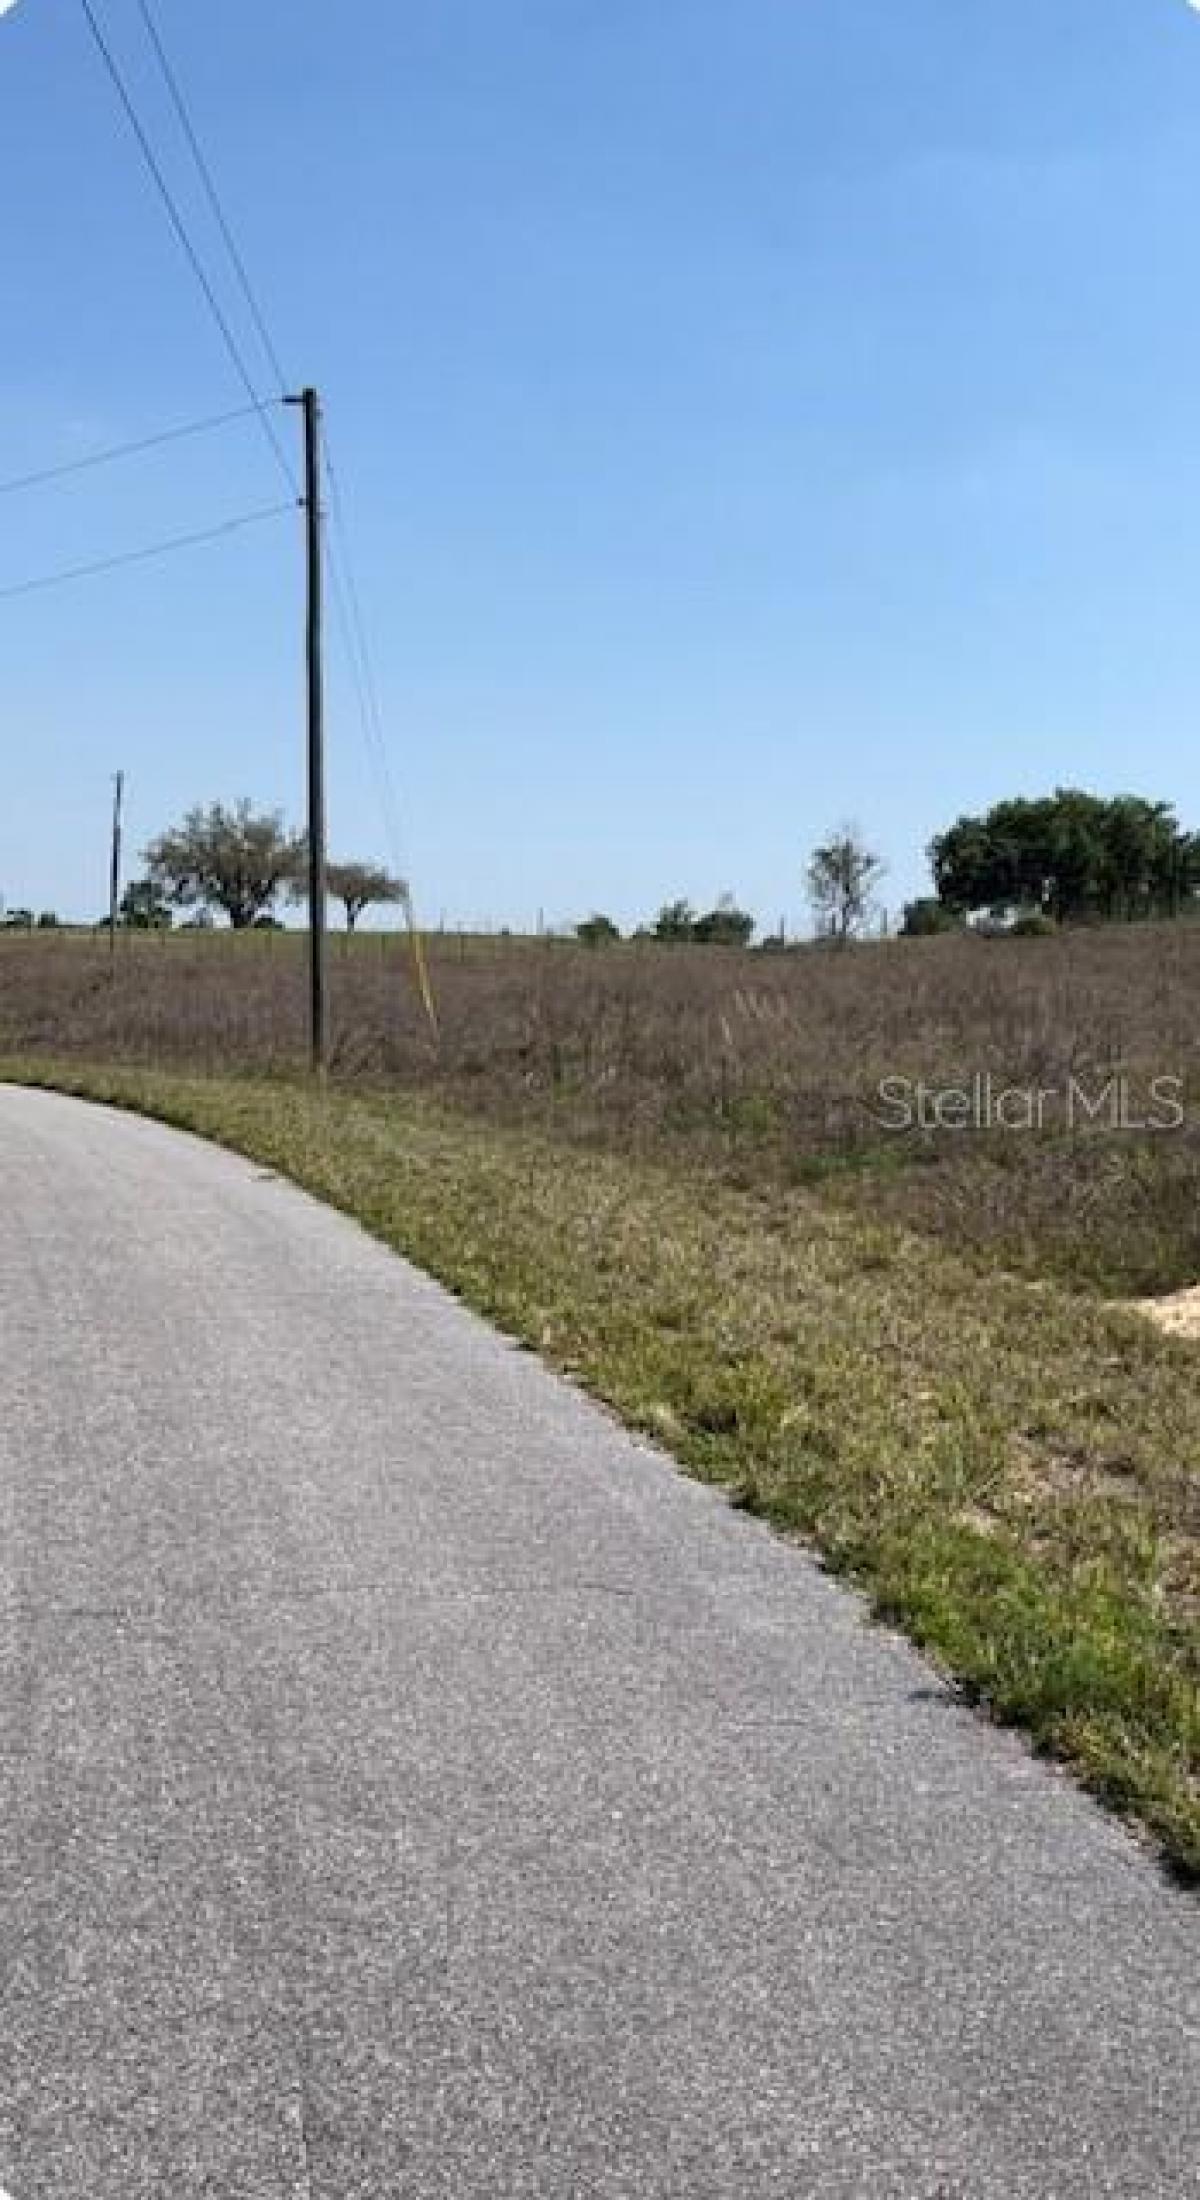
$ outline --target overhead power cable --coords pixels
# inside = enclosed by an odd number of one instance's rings
[[[353,566],[340,486],[326,435],[325,466],[335,527],[341,538],[342,562],[330,555],[330,573],[347,652],[358,693],[364,738],[376,777],[391,855],[401,886],[401,894],[417,985],[436,1049],[440,1044],[440,1022],[409,880],[379,698]]]
[[[0,589],[0,601],[9,600],[136,565],[224,538],[296,509],[295,499],[238,515],[210,528],[171,538],[105,559],[64,569]]]
[[[165,208],[170,224],[193,272],[235,370],[254,408],[261,408],[261,396],[247,366],[240,347],[214,289],[136,107],[134,100],[90,0],[79,0],[89,29],[118,98],[145,164]],[[293,494],[297,488],[296,475],[265,409],[260,414],[265,435]]]
[[[196,130],[178,77],[169,57],[148,0],[138,0],[139,11],[175,111],[187,141],[211,210],[220,232],[265,356],[282,396],[290,385],[254,289]]]
[[[394,864],[403,871],[399,818],[378,691],[362,611],[340,486],[326,439],[326,466],[333,523],[332,539],[327,538],[334,603],[356,693],[364,741],[377,782]],[[282,394],[291,386],[281,355],[252,282],[179,77],[169,55],[150,0],[136,0],[140,16],[267,363]]]
[[[330,568],[343,636],[357,687],[365,742],[377,779],[393,860],[403,873],[405,866],[402,849],[403,839],[378,686],[368,641],[360,591],[356,580],[343,495],[326,432],[325,459],[330,508],[336,541],[331,544]]]
[[[334,528],[326,540],[334,604],[356,694],[364,743],[377,785],[394,864],[403,872],[402,836],[378,689],[366,634],[340,486],[326,443],[326,470]],[[290,382],[222,198],[178,74],[169,55],[150,0],[137,0],[138,11],[263,353],[281,393],[287,393]]]
[[[248,419],[265,410],[277,400],[271,399],[169,429],[140,439],[94,452],[27,474],[0,481],[0,496],[28,490],[135,456]]]
[[[356,693],[364,742],[378,783],[381,805],[391,828],[393,861],[398,861],[399,847],[394,791],[391,783],[376,688],[366,638],[340,494],[331,458],[326,448],[326,467],[334,525],[332,540],[327,533],[326,543],[335,611]],[[179,77],[169,55],[150,0],[137,0],[138,11],[266,360],[282,393],[292,387],[226,210]]]
[[[329,564],[335,603],[358,697],[363,736],[378,781],[383,813],[397,869],[403,871],[398,815],[379,700],[336,476],[326,460],[337,541],[329,540]],[[185,95],[148,0],[137,0],[139,13],[257,337],[281,396],[287,395],[289,381],[206,156]],[[244,387],[257,405],[259,395],[243,355],[206,272],[90,0],[81,0],[91,33],[115,87],[140,150]],[[423,996],[435,1033],[437,1022],[410,896],[406,907]],[[264,410],[262,424],[290,488],[299,497],[296,475]]]

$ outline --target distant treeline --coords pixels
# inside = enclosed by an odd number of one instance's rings
[[[900,929],[908,936],[973,927],[1024,933],[1086,922],[1123,922],[1176,916],[1200,906],[1200,835],[1183,830],[1170,804],[1128,794],[1104,799],[1077,789],[1059,789],[1047,797],[1006,799],[981,815],[963,816],[931,842],[928,852],[935,892],[906,904]],[[844,827],[813,854],[806,877],[817,937],[841,943],[874,927],[886,932],[888,924],[873,896],[884,865],[855,828]],[[747,945],[754,934],[755,921],[726,895],[710,914],[698,918],[685,901],[668,904],[636,937]],[[610,919],[597,915],[578,928],[578,936],[593,945],[621,936]]]
[[[934,892],[906,904],[899,929],[909,936],[964,928],[1027,933],[1068,925],[1174,917],[1200,909],[1200,834],[1183,830],[1171,804],[1129,794],[1106,798],[1062,787],[1046,797],[1005,799],[981,815],[965,815],[933,839],[928,850]],[[301,899],[307,888],[304,836],[287,833],[278,813],[255,813],[246,800],[192,811],[146,850],[147,875],[128,884],[120,905],[120,923],[135,929],[169,929],[176,906],[191,907],[193,924],[208,924],[219,914],[235,929],[273,924],[277,898]],[[887,935],[889,920],[875,896],[885,865],[856,828],[844,825],[812,853],[804,880],[817,939],[843,944],[872,930]],[[697,911],[687,899],[672,900],[631,934],[632,939],[738,948],[752,944],[757,920],[727,892],[708,911]],[[370,863],[330,864],[329,891],[343,902],[349,930],[371,903],[408,902],[406,884]],[[610,916],[597,911],[572,928],[580,943],[597,949],[623,940],[622,930]],[[0,929],[54,928],[56,915],[16,908],[0,918]],[[787,945],[783,925],[760,943],[767,949]]]

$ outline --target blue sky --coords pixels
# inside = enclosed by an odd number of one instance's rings
[[[325,391],[403,809],[403,853],[427,921],[558,922],[600,907],[630,921],[680,893],[706,905],[726,887],[771,923],[802,924],[805,853],[832,824],[853,817],[887,858],[890,904],[922,888],[928,836],[964,809],[1064,781],[1168,797],[1200,825],[1200,22],[1173,0],[370,0],[335,10],[289,0],[156,1],[284,358]],[[0,819],[0,894],[83,917],[103,905],[110,772],[129,773],[132,848],[194,800],[246,794],[300,816],[303,791],[301,543],[293,518],[160,565],[0,605],[6,764]],[[122,123],[75,0],[23,0],[0,24],[0,161],[7,207],[0,478],[237,404],[240,392]],[[280,483],[252,424],[0,504],[0,586],[273,501]],[[331,702],[331,835],[337,851],[394,859],[335,634]],[[96,0],[204,245],[211,239],[130,0]]]

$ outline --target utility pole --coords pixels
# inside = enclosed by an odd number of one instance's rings
[[[314,1070],[323,1076],[327,1063],[327,878],[324,751],[323,584],[321,481],[321,406],[317,390],[307,387],[300,397],[287,400],[303,407],[305,436],[305,499],[307,546],[308,800],[308,857],[311,1056]]]
[[[114,796],[112,820],[109,923],[110,943],[110,964],[115,964],[117,923],[119,914],[120,890],[122,822],[124,787],[124,772],[118,771],[114,777]]]

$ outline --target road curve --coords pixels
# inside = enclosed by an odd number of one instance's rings
[[[1098,2200],[1174,2200],[1200,2189],[1197,1911],[1103,1813],[1009,1737],[985,1729],[811,1562],[685,1478],[354,1227],[251,1165],[145,1122],[7,1088],[0,1098],[0,2183],[15,2200],[360,2200],[761,2200]]]

